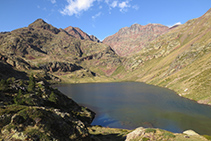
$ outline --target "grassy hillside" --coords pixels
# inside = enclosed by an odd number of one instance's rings
[[[200,103],[211,104],[211,78],[210,80],[211,72],[211,18],[211,9],[206,14],[199,18],[191,20],[171,30],[167,33],[160,36],[151,42],[148,43],[148,46],[135,55],[128,57],[128,60],[134,64],[131,68],[131,73],[126,75],[125,76],[125,80],[140,81],[160,86],[169,88],[175,91],[180,95],[197,101]],[[131,63],[126,63],[125,68],[127,68]],[[123,71],[121,75],[124,75]]]

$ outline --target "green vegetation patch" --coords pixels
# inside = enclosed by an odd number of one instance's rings
[[[202,136],[209,140],[211,140],[211,136],[207,135],[204,135]]]
[[[2,79],[1,78],[0,85],[0,91],[4,91],[8,89],[8,82],[6,80]]]
[[[147,128],[145,131],[145,133],[156,133],[156,129],[151,128]]]
[[[33,74],[31,74],[29,78],[29,82],[28,89],[29,92],[33,92],[35,89],[35,83],[36,85],[35,81],[35,77],[34,79]]]
[[[35,138],[39,137],[39,140],[43,141],[52,140],[52,138],[45,133],[40,131],[41,130],[35,129],[29,129],[25,131],[22,133],[27,134],[27,136],[31,138]]]
[[[6,114],[10,114],[17,113],[17,112],[22,110],[26,108],[28,106],[18,105],[9,105],[5,107],[1,107],[0,110],[0,115]]]
[[[143,136],[142,141],[149,141],[150,139],[146,137],[144,137]]]
[[[34,120],[34,119],[39,118],[45,117],[47,115],[47,111],[44,111],[40,109],[29,107],[26,108],[18,112],[19,115],[21,116],[25,119],[30,118]]]
[[[50,101],[54,103],[58,102],[57,101],[57,98],[54,92],[52,91],[48,99]]]
[[[172,133],[168,132],[164,132],[166,133],[163,133],[163,136],[166,138],[175,138],[176,136]]]

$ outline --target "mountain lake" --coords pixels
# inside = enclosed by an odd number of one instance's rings
[[[56,86],[60,91],[81,105],[85,106],[92,110],[96,113],[96,117],[92,123],[92,125],[100,125],[106,127],[117,128],[134,129],[138,127],[154,128],[158,128],[167,130],[176,133],[180,133],[186,130],[190,129],[195,131],[200,134],[205,135],[203,134],[211,135],[211,106],[203,105],[199,104],[194,101],[189,100],[185,98],[178,96],[175,92],[168,89],[142,83],[134,82],[122,82],[120,83],[98,83],[76,84],[62,84]]]

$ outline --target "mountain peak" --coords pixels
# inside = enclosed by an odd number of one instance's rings
[[[30,27],[33,26],[39,26],[47,24],[43,19],[40,18],[36,20],[31,24],[29,25]]]
[[[139,24],[134,24],[130,26],[129,29],[130,30],[133,32],[139,32],[141,27],[143,27]]]
[[[97,42],[99,42],[101,41],[94,36],[92,34],[91,36],[86,33],[80,29],[81,28],[75,27],[70,26],[64,29],[64,30],[70,34],[71,35],[75,37],[76,38],[84,40],[83,39],[94,41]]]
[[[132,25],[131,24],[130,28],[139,28],[143,26],[141,25],[136,23]]]
[[[32,28],[42,28],[40,29],[48,30],[56,34],[60,32],[60,30],[54,27],[46,22],[42,19],[38,19],[36,20],[27,27]]]

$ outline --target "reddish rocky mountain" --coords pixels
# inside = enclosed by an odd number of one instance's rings
[[[93,35],[89,35],[81,30],[80,28],[76,27],[68,26],[70,27],[65,28],[64,30],[66,31],[71,35],[79,39],[85,40],[83,39],[88,40],[89,40],[97,42],[100,42],[100,40],[96,37]]]
[[[144,47],[147,42],[151,41],[160,35],[168,31],[169,29],[168,27],[160,24],[148,24],[144,26],[138,24],[134,24],[130,27],[125,27],[121,29],[116,33],[104,39],[103,42],[104,43],[111,46],[111,47],[118,55],[123,56],[127,56],[136,52],[140,50]]]

